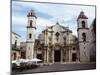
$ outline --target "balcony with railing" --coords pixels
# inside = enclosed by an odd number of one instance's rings
[[[12,44],[11,48],[13,49],[11,50],[18,50],[19,51],[20,50],[20,46],[16,46],[15,44]]]

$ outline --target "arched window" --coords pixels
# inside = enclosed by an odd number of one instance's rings
[[[31,40],[32,35],[30,32],[29,37]]]
[[[60,37],[58,36],[60,35],[58,31],[55,35],[57,36],[55,37]]]
[[[86,41],[86,33],[82,33],[83,41]]]
[[[13,57],[15,58],[12,59],[16,60],[16,53],[13,53]]]
[[[32,28],[32,22],[34,21],[30,20],[30,25]]]
[[[73,50],[75,50],[75,47],[73,47]]]
[[[15,49],[17,46],[17,40],[15,40]]]
[[[57,42],[59,38],[59,36],[60,34],[58,32],[54,35],[56,35]]]
[[[82,27],[85,28],[85,21],[82,21]]]
[[[32,16],[32,11],[31,14]]]
[[[66,37],[63,37],[64,41],[66,41]]]

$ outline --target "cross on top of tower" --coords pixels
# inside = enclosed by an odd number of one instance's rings
[[[78,17],[79,20],[80,18],[83,19],[88,19],[88,17],[83,13],[85,12],[81,11]]]
[[[33,17],[37,18],[34,10],[32,8],[28,13],[27,17]]]
[[[57,20],[56,25],[60,25],[58,21]]]

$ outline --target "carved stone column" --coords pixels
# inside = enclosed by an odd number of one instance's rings
[[[79,62],[80,61],[80,57],[78,47],[77,49],[77,61]]]
[[[53,45],[52,54],[52,64],[54,64],[54,47]]]
[[[52,63],[52,56],[53,56],[52,52],[52,48],[50,46],[49,53],[49,64]]]
[[[69,45],[69,62],[71,62],[71,50]]]
[[[46,56],[47,64],[49,64],[49,48],[47,48],[47,52]]]
[[[69,50],[67,45],[66,50],[66,63],[70,62],[69,61]]]
[[[48,63],[47,62],[46,56],[47,52],[46,54],[46,48],[44,48],[44,64]]]

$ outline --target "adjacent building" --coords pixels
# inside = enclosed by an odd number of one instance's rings
[[[92,62],[96,62],[96,19],[94,19],[89,29],[90,33],[90,38],[91,36],[90,41],[90,47],[89,45],[90,49],[90,61]]]
[[[11,45],[11,54],[12,60],[18,60],[20,57],[21,52],[20,49],[20,40],[21,36],[18,34],[14,32],[11,33],[12,38]]]

